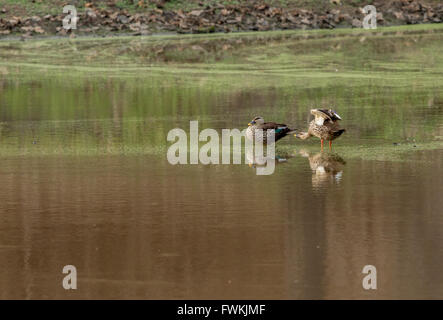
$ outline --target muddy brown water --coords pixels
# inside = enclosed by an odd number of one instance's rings
[[[12,158],[2,161],[0,201],[1,205],[0,248],[2,259],[1,298],[284,298],[435,298],[441,295],[443,281],[440,268],[443,257],[442,181],[443,165],[433,160],[443,157],[442,150],[416,154],[422,163],[419,167],[414,163],[390,163],[358,160],[348,161],[340,176],[319,172],[313,172],[306,158],[299,158],[279,167],[272,176],[257,176],[249,166],[217,167],[190,166],[186,168],[172,167],[166,162],[150,157],[100,157],[82,158],[62,157]],[[75,265],[78,271],[78,290],[67,292],[62,287],[62,267],[68,264]],[[378,290],[370,292],[362,289],[362,267],[369,264],[376,266],[378,274]]]

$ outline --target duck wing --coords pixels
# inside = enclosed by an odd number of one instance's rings
[[[342,120],[342,119],[338,114],[338,113],[331,109],[316,109],[320,112],[324,114],[328,117],[333,121],[335,121]]]
[[[273,122],[267,122],[257,128],[261,129],[265,131],[268,130],[274,130],[275,136],[275,141],[277,141],[293,131],[293,130],[289,128],[286,124],[280,124]]]
[[[281,133],[285,133],[291,131],[291,129],[285,124],[280,124],[273,122],[267,122],[260,126],[259,125],[259,129],[265,130],[274,129],[276,134]]]
[[[323,112],[326,110],[322,109],[311,109],[311,114],[315,116],[315,118],[314,120],[317,125],[321,126],[323,125],[325,121],[331,121],[332,123],[332,119],[327,112]]]

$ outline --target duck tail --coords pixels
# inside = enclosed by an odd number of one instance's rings
[[[340,130],[333,132],[332,133],[334,137],[338,137],[346,131],[345,129],[340,129]]]

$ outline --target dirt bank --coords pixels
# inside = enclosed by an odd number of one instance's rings
[[[361,28],[364,15],[362,8],[367,4],[362,1],[349,1],[331,0],[325,5],[301,5],[301,1],[287,1],[285,5],[277,1],[268,2],[249,0],[235,4],[219,1],[205,1],[193,2],[182,8],[159,0],[153,5],[144,1],[132,2],[125,6],[112,1],[74,2],[77,8],[79,19],[76,30],[68,31],[62,28],[62,20],[67,15],[62,13],[62,8],[69,2],[53,1],[51,10],[42,9],[38,10],[32,7],[19,7],[0,2],[0,37],[19,35],[25,38],[37,35],[58,35],[63,36],[86,35],[112,35],[119,34],[146,35],[154,33],[200,33],[297,29],[310,29],[348,27]],[[391,1],[367,1],[377,8],[377,26],[426,23],[441,23],[443,19],[443,3],[436,1],[414,0],[395,0]]]

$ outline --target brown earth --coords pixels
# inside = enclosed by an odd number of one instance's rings
[[[299,8],[291,6],[277,6],[272,2],[268,3],[261,1],[250,0],[244,1],[239,4],[209,4],[201,2],[197,4],[197,8],[187,10],[177,9],[165,10],[165,2],[159,0],[154,7],[145,8],[136,12],[119,8],[109,3],[103,8],[96,3],[87,3],[82,7],[78,7],[78,15],[79,19],[76,30],[65,30],[62,26],[62,21],[67,14],[36,14],[32,16],[26,16],[26,10],[21,12],[8,6],[0,7],[0,37],[11,35],[21,35],[26,38],[36,35],[44,35],[75,36],[75,34],[86,35],[113,35],[117,33],[123,34],[144,35],[155,33],[201,33],[298,29],[308,29],[348,27],[361,28],[364,15],[362,6],[342,4],[340,0],[331,0],[327,6],[321,7],[309,7]],[[425,23],[441,23],[443,19],[443,3],[433,1],[415,0],[405,0],[379,1],[371,1],[377,9],[377,25],[382,26]],[[66,3],[60,2],[60,8]]]

